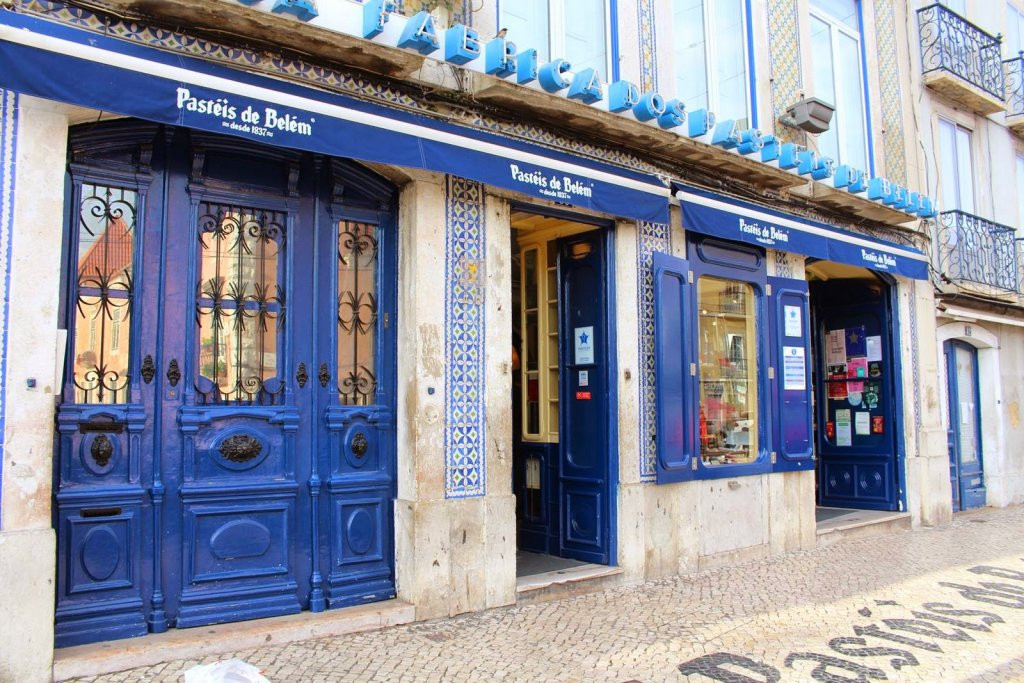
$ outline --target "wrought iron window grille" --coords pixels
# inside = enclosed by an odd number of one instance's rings
[[[952,283],[974,283],[1013,292],[1021,292],[1021,261],[1019,251],[1021,240],[1017,239],[1014,228],[1000,224],[960,211],[947,211],[940,214],[936,227],[936,249],[937,267],[940,273]]]
[[[1002,40],[1000,36],[993,36],[941,4],[937,3],[917,10],[923,73],[927,74],[936,71],[947,71],[1001,100],[1005,100],[1002,62],[1000,53]]]
[[[1007,116],[1024,115],[1024,50],[1016,56],[1003,62],[1006,100],[1007,104]]]

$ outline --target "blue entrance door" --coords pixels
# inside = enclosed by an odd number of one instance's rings
[[[978,393],[977,353],[975,348],[963,342],[952,340],[945,343],[944,350],[947,373],[949,426],[947,432],[953,509],[960,510],[984,506],[986,502],[986,493],[982,468],[981,451],[980,412]]]
[[[66,310],[70,335],[64,401],[57,415],[61,433],[57,501],[60,574],[57,613],[58,646],[164,630],[292,613],[387,598],[394,595],[392,538],[393,460],[394,256],[391,189],[381,179],[352,164],[239,143],[179,129],[157,130],[139,123],[82,134],[80,160],[72,167],[71,238],[79,264],[69,268]]]
[[[821,506],[883,510],[897,510],[900,499],[896,450],[897,426],[894,411],[895,377],[891,333],[891,314],[888,303],[888,287],[880,282],[830,280],[811,283],[811,300],[814,308],[816,329],[816,437],[818,460],[818,497]]]
[[[560,296],[560,357],[561,379],[560,441],[561,453],[558,475],[560,508],[560,555],[606,565],[609,561],[608,420],[608,369],[609,339],[606,314],[605,255],[602,231],[594,231],[559,240]]]

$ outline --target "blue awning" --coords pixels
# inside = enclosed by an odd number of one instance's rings
[[[679,183],[673,183],[673,189],[682,206],[683,228],[722,238],[790,252],[922,280],[929,278],[928,257],[915,248],[856,233]]]
[[[140,44],[0,9],[0,87],[35,96],[167,124],[232,135],[268,144],[355,159],[448,173],[536,197],[617,216],[667,224],[670,189],[658,177],[473,128],[447,123],[429,117],[152,48]]]

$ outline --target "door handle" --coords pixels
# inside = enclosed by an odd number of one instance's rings
[[[326,387],[330,381],[331,377],[330,371],[326,363],[321,363],[319,367],[318,378],[321,387]]]
[[[181,378],[181,372],[176,358],[172,358],[168,366],[168,369],[166,374],[168,381],[172,387],[176,387]]]

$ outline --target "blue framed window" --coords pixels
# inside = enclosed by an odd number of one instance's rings
[[[835,113],[829,130],[819,136],[817,142],[819,153],[843,164],[866,170],[871,169],[867,96],[862,45],[860,5],[856,0],[810,0],[810,24],[812,59],[813,94],[835,106]]]
[[[663,483],[813,468],[810,361],[807,282],[786,278],[768,278],[764,250],[696,235],[688,244],[688,261],[657,253],[653,261],[655,292],[655,350],[657,407],[657,481]]]
[[[715,112],[719,119],[734,119],[741,129],[752,126],[752,109],[749,74],[752,69],[749,63],[748,44],[748,15],[747,0],[672,0],[672,39],[675,76],[675,93],[684,103],[688,110],[705,109]]]
[[[594,68],[604,80],[614,79],[618,75],[613,71],[612,48],[612,0],[504,0],[499,7],[499,26],[507,30],[507,39],[513,42],[519,50],[533,48],[537,50],[539,62],[544,63],[553,58],[564,58],[571,64],[574,73],[586,68]]]

